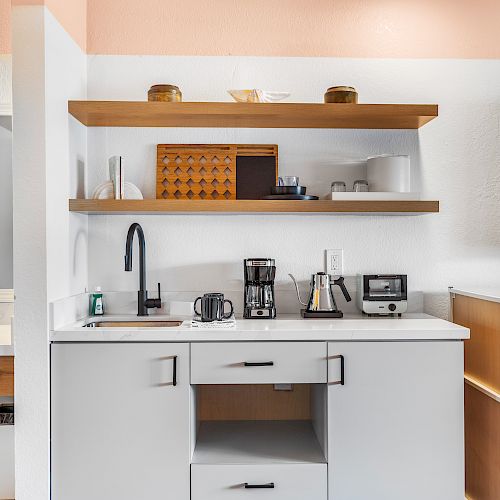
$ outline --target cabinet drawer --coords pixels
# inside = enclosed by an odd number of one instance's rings
[[[325,383],[327,374],[326,343],[322,342],[245,342],[241,343],[194,343],[191,347],[191,384],[254,384],[277,383]]]
[[[327,500],[327,464],[283,464],[261,465],[200,465],[194,464],[191,471],[191,500],[246,500],[250,497],[277,500]],[[258,486],[269,486],[259,488]]]

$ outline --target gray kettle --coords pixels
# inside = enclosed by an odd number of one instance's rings
[[[301,301],[300,293],[297,282],[292,274],[288,274],[294,282],[299,302],[307,308],[301,311],[304,318],[339,318],[343,317],[343,313],[337,307],[332,288],[333,284],[339,286],[347,302],[351,301],[351,298],[344,283],[344,278],[341,276],[336,279],[323,272],[319,272],[311,276],[309,299],[307,303]]]

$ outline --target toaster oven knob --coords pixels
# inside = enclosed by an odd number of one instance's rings
[[[388,309],[392,312],[396,310],[396,305],[392,303],[388,305]]]

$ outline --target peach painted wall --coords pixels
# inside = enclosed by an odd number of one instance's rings
[[[500,0],[310,0],[176,0],[12,0],[13,5],[45,4],[81,47],[91,54],[158,55],[216,55],[361,57],[366,58],[500,58],[500,44],[498,40],[498,27],[500,23]],[[0,53],[10,53],[10,0],[0,0]]]
[[[11,0],[0,0],[0,54],[10,54],[11,52],[11,10]]]
[[[12,0],[12,6],[27,5],[46,5],[62,26],[85,52],[86,49],[87,31],[87,0]],[[0,0],[3,2],[6,0]]]
[[[88,52],[94,54],[213,55],[291,56],[320,56],[374,58],[500,58],[499,28],[500,24],[500,0],[241,0],[88,0]]]

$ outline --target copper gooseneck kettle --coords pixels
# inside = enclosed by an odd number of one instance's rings
[[[307,303],[301,300],[299,288],[297,282],[292,274],[288,274],[294,282],[299,302],[307,308],[301,311],[303,318],[343,318],[343,313],[337,307],[332,288],[335,285],[339,286],[347,302],[351,301],[351,298],[344,283],[344,278],[341,276],[336,279],[323,272],[319,272],[311,276],[309,299]]]

